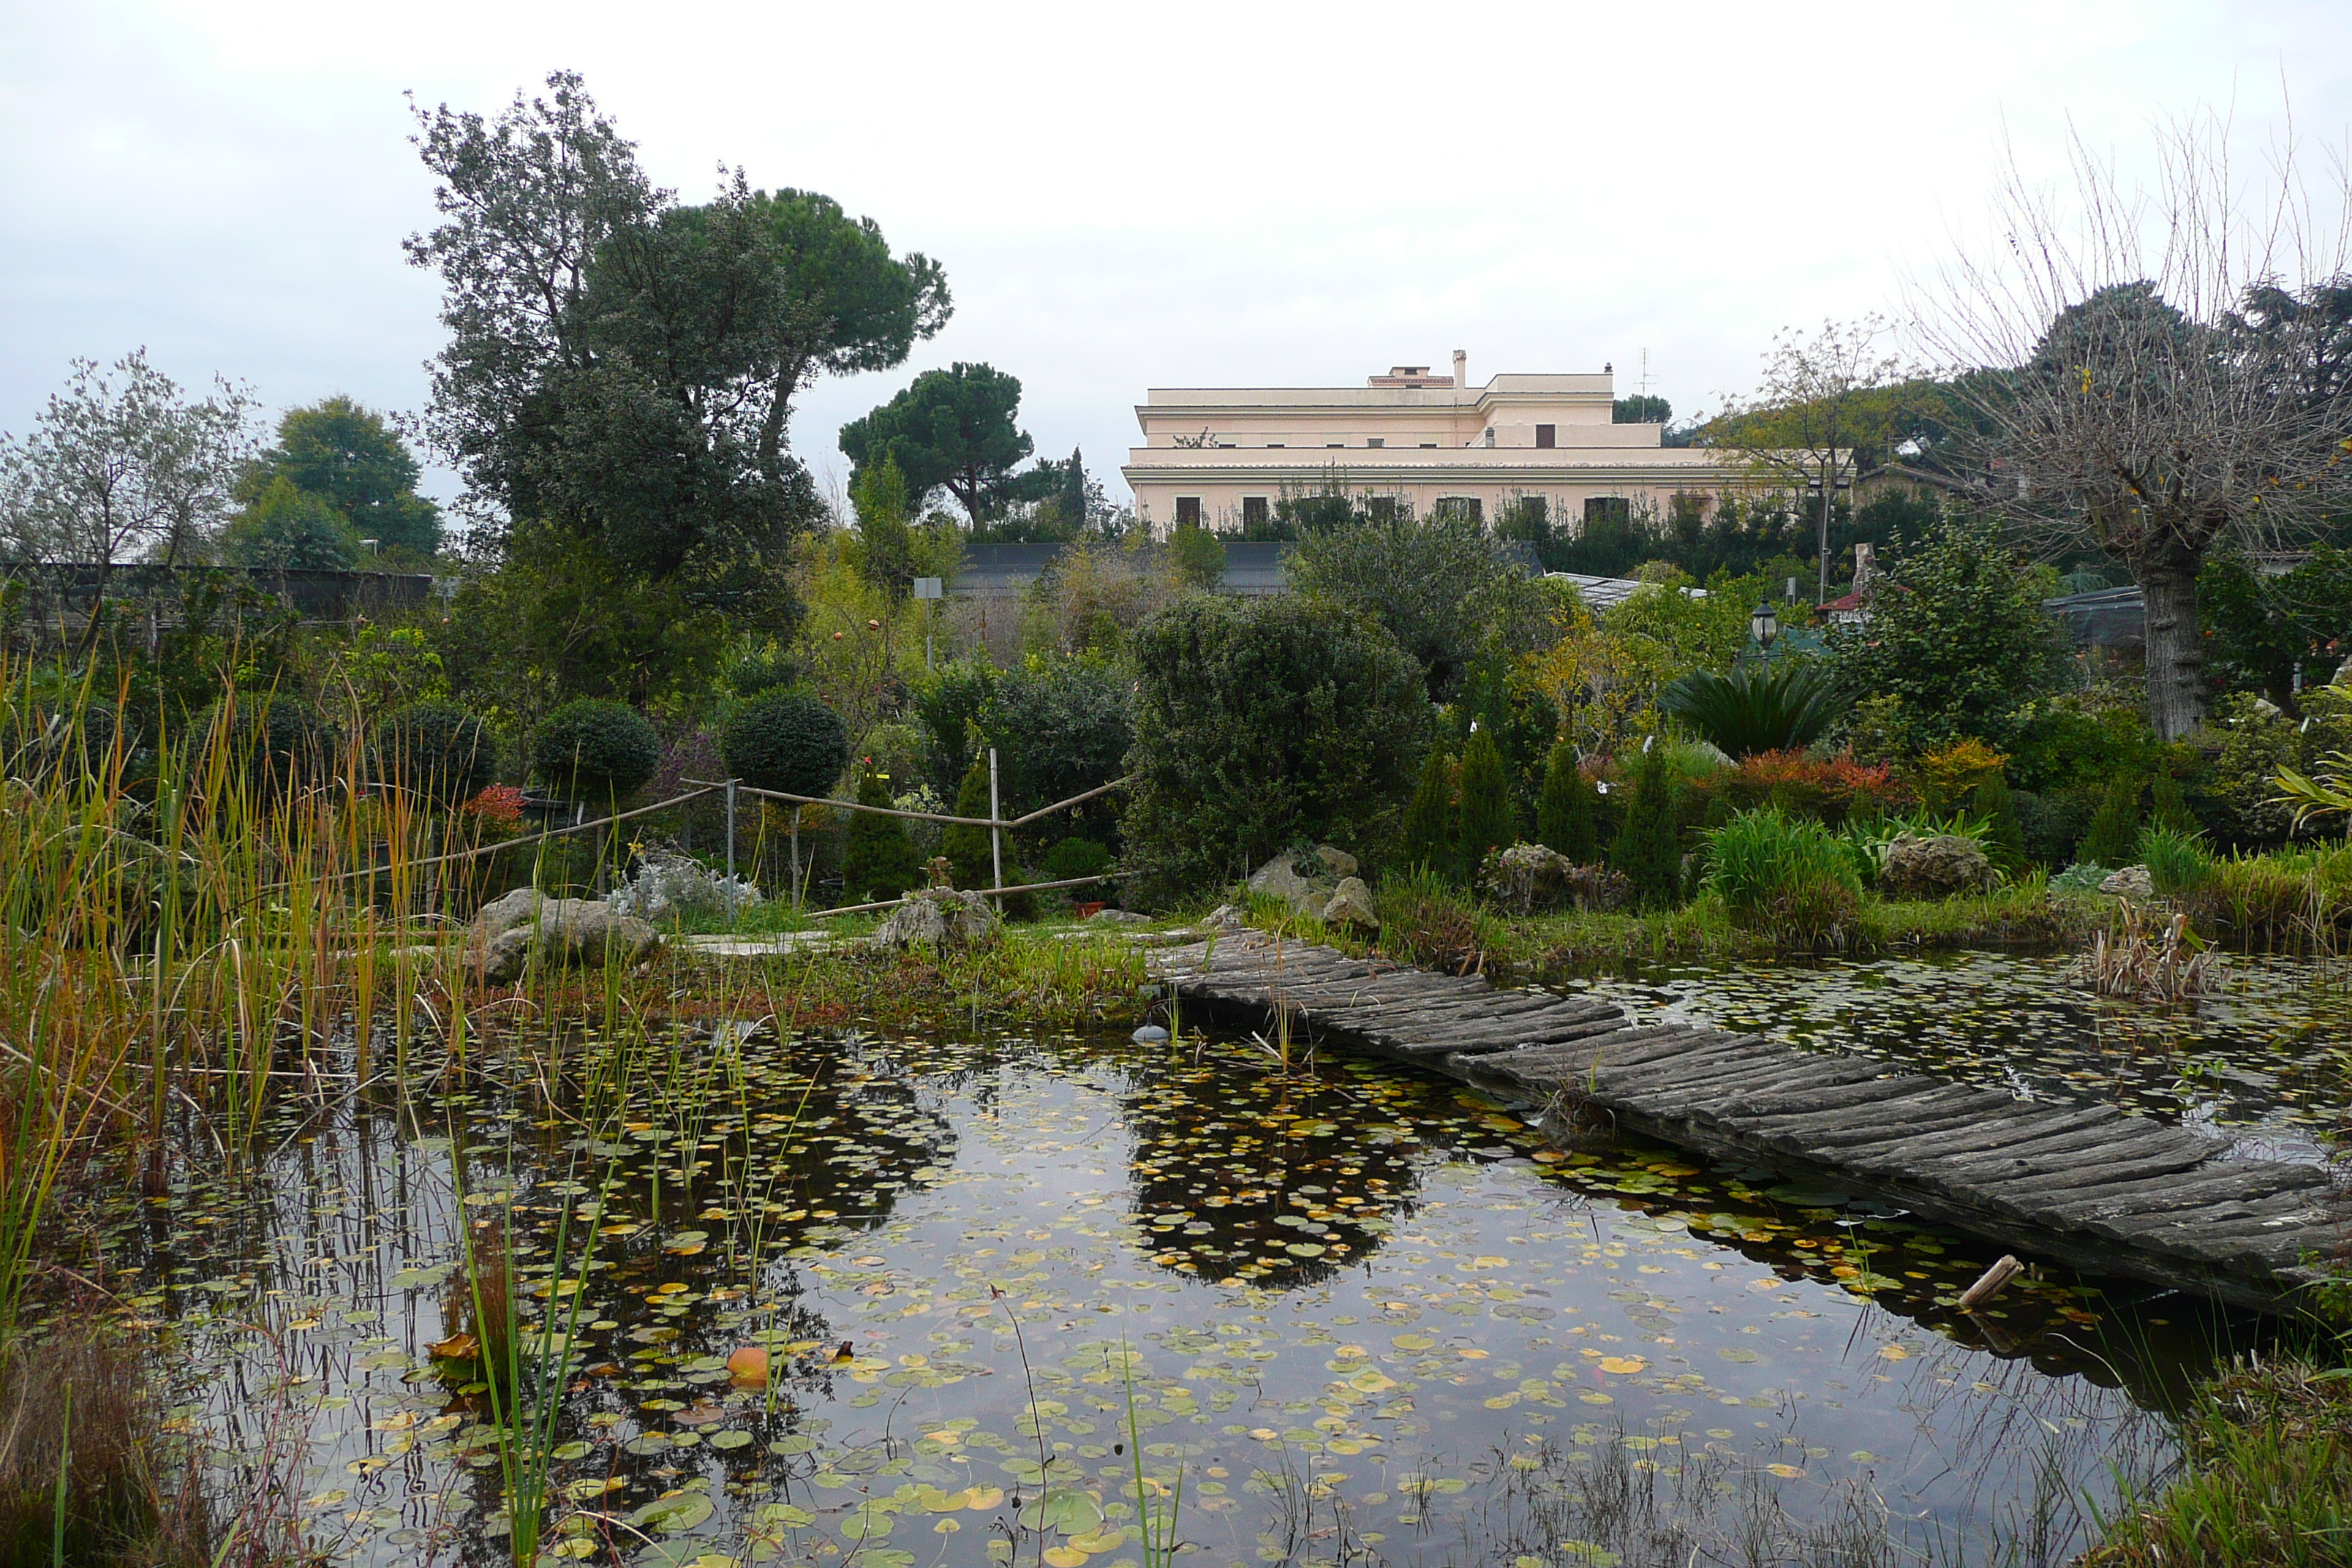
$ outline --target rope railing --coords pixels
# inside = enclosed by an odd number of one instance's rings
[[[874,805],[857,802],[764,790],[738,783],[735,786],[740,795],[763,799],[945,824],[1005,830],[1020,827],[1070,807],[1096,798],[1131,783],[1134,775],[1128,775],[1012,819],[979,818]],[[684,779],[684,783],[724,789],[727,782]]]

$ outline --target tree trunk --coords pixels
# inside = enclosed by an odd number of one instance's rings
[[[2179,741],[2203,726],[2209,714],[2209,694],[2204,673],[2197,595],[2198,562],[2192,558],[2141,563],[2137,574],[2144,598],[2146,678],[2150,724],[2161,742]]]

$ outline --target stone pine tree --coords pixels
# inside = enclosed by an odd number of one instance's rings
[[[950,875],[957,887],[969,889],[992,886],[993,869],[989,829],[954,824],[946,828],[941,837],[940,853],[950,861]],[[985,755],[976,760],[965,773],[959,786],[952,815],[973,818],[989,818],[989,776]]]
[[[1538,829],[1539,842],[1579,865],[1590,864],[1597,858],[1597,794],[1591,780],[1585,776],[1573,748],[1567,741],[1557,742],[1549,753],[1538,806]]]
[[[1465,882],[1475,884],[1479,868],[1489,850],[1509,847],[1516,839],[1508,779],[1491,730],[1482,725],[1472,732],[1465,746],[1462,762],[1455,846]]]
[[[1675,816],[1674,785],[1663,748],[1654,744],[1643,754],[1633,783],[1631,801],[1610,858],[1612,866],[1630,879],[1635,901],[1646,909],[1669,909],[1679,903],[1681,891],[1681,856]]]
[[[1453,763],[1443,752],[1433,748],[1426,758],[1401,826],[1407,863],[1428,870],[1447,871],[1454,866]]]
[[[851,815],[843,869],[845,900],[851,902],[876,901],[898,898],[920,879],[916,852],[902,818],[859,811]],[[886,777],[867,768],[861,777],[856,797],[860,805],[888,807],[892,803]]]

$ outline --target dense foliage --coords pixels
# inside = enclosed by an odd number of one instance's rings
[[[1398,805],[1427,745],[1432,723],[1421,672],[1384,630],[1365,619],[1292,596],[1249,602],[1191,599],[1161,612],[1137,633],[1132,800],[1123,822],[1137,896],[1160,901],[1232,878],[1302,837],[1366,853],[1388,847]]]
[[[654,777],[660,763],[660,743],[655,729],[643,715],[620,702],[583,698],[561,706],[532,728],[527,747],[533,774],[560,798],[606,805],[633,794]]]
[[[761,693],[740,704],[720,727],[720,752],[730,773],[751,787],[793,795],[822,796],[838,781],[849,759],[850,739],[839,716],[814,697],[799,691],[779,690]]]
[[[385,717],[373,736],[369,758],[371,773],[376,781],[415,793],[430,801],[448,805],[468,799],[497,780],[497,743],[480,719],[447,702],[423,701],[399,708]]]

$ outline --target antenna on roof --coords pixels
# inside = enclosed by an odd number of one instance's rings
[[[1650,373],[1648,368],[1649,359],[1649,351],[1644,346],[1641,351],[1641,365],[1640,393],[1645,400],[1649,392]]]

